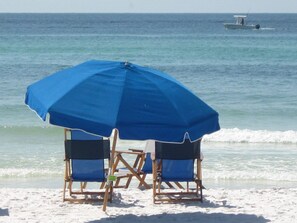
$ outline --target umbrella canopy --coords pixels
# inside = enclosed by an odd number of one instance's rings
[[[68,69],[57,72],[29,86],[26,95],[25,103],[43,119],[49,114],[49,120],[51,124],[65,127],[82,129],[88,132],[109,137],[114,129],[119,130],[119,138],[131,140],[144,140],[151,139],[169,142],[182,142],[187,135],[192,142],[202,136],[219,130],[218,113],[205,103],[179,82],[170,76],[160,71],[125,62],[103,61],[92,60]]]

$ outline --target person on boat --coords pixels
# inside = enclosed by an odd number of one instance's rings
[[[240,24],[243,25],[244,25],[244,18],[241,18],[241,20]]]

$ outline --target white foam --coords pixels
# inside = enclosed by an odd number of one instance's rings
[[[260,30],[276,30],[276,28],[266,27],[262,27],[264,28],[260,28]]]
[[[228,181],[232,180],[238,182],[238,183],[246,181],[248,182],[257,181],[278,182],[276,181],[283,182],[283,181],[290,182],[297,182],[297,176],[295,172],[293,171],[288,172],[282,171],[284,172],[278,171],[280,170],[274,171],[272,168],[268,170],[264,170],[258,171],[260,170],[254,169],[255,170],[248,169],[248,171],[242,170],[220,170],[222,171],[205,169],[203,171],[203,179],[206,180],[223,180]]]
[[[217,142],[238,143],[268,143],[293,144],[297,144],[297,131],[290,130],[288,131],[279,131],[257,130],[241,129],[235,128],[231,128],[233,129],[222,129],[219,131],[210,135],[203,136],[203,140],[206,142]]]
[[[3,177],[29,177],[48,176],[57,176],[62,174],[62,172],[61,171],[57,171],[44,169],[24,168],[2,168],[0,170],[0,175],[1,179]]]

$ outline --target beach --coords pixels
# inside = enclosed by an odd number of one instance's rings
[[[66,202],[62,203],[62,191],[55,189],[4,189],[2,188],[0,192],[0,222],[119,222],[123,223],[138,222],[148,223],[151,222],[158,222],[162,223],[171,222],[201,222],[216,223],[220,222],[237,223],[262,223],[266,222],[283,223],[296,222],[297,218],[296,205],[297,207],[297,189],[285,189],[281,188],[269,189],[251,189],[233,190],[221,189],[214,190],[212,189],[204,190],[205,195],[203,203],[156,204],[154,205],[152,201],[152,190],[128,189],[116,189],[113,198],[113,203],[108,204],[107,212],[102,212],[102,204],[98,203],[92,204],[73,204]]]
[[[0,222],[154,222],[262,222],[297,222],[297,167],[296,163],[297,151],[297,90],[296,86],[297,74],[297,14],[250,14],[249,22],[262,25],[259,30],[225,30],[223,24],[233,19],[233,14],[77,14],[73,13],[63,14],[0,13],[0,155]],[[202,165],[204,192],[204,202],[153,205],[152,190],[141,190],[137,188],[137,182],[133,181],[129,189],[115,189],[114,202],[107,208],[107,213],[102,212],[102,203],[88,204],[73,204],[61,201],[64,175],[64,129],[42,121],[24,103],[27,86],[53,73],[93,59],[100,60],[126,61],[160,70],[173,76],[219,113],[220,131],[203,137],[201,147],[204,157]],[[116,150],[144,149],[146,141],[135,141],[119,140]],[[126,160],[131,163],[135,160],[131,157]],[[151,177],[147,181],[151,185]]]

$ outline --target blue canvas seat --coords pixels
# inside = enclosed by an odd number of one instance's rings
[[[107,172],[105,167],[106,163],[109,163],[110,157],[110,140],[105,140],[100,136],[93,135],[79,130],[70,130],[66,129],[65,132],[65,159],[66,163],[64,189],[63,196],[63,200],[74,201],[84,201],[103,200],[104,191],[98,190],[87,191],[86,188],[87,182],[101,182],[101,189],[103,189],[103,186],[106,181],[107,177]],[[80,190],[73,190],[73,182],[80,182]],[[66,187],[69,191],[70,198],[65,198]],[[79,198],[77,197],[83,194],[83,198]],[[109,200],[111,201],[111,192],[109,196]],[[87,195],[91,195],[90,199]]]
[[[166,202],[189,201],[202,201],[202,182],[201,175],[200,144],[201,140],[192,143],[188,140],[185,140],[185,142],[181,144],[176,144],[156,142],[155,144],[156,156],[156,160],[153,161],[153,174],[154,178],[153,183],[153,197],[154,203]],[[175,190],[166,188],[160,185],[164,182],[165,183],[174,182],[178,185],[179,189]],[[190,183],[194,184],[194,188],[190,188]],[[183,187],[182,184],[186,184],[186,188]]]
[[[72,163],[72,174],[71,176],[73,181],[88,182],[101,182],[105,181],[106,175],[104,169],[104,161],[102,160],[87,160],[73,159],[71,165]]]
[[[193,173],[194,167],[194,161],[192,160],[169,160],[163,159],[162,162],[162,169],[161,175],[162,173],[162,181],[167,182],[171,181],[184,182],[193,181],[194,177],[194,171]]]

